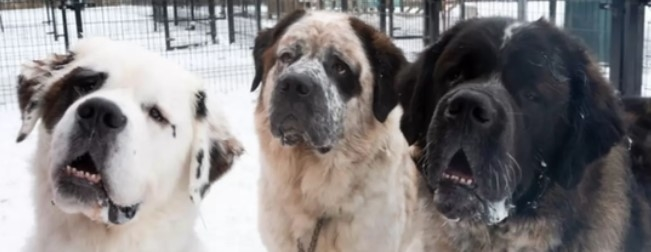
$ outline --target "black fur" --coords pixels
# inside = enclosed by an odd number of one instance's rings
[[[407,63],[402,51],[393,44],[390,39],[380,32],[357,18],[350,18],[351,25],[362,43],[367,57],[370,63],[374,77],[374,82],[373,109],[376,119],[381,122],[385,121],[388,115],[395,107],[398,103],[398,95],[395,89],[394,84],[397,76],[399,72]]]
[[[196,100],[196,118],[198,119],[202,119],[206,117],[208,112],[205,102],[206,97],[206,93],[203,91],[199,91],[195,94]]]
[[[203,148],[201,151],[200,149],[196,156],[196,159],[198,163],[197,166],[196,170],[197,170],[196,174],[196,178],[199,179],[201,176],[201,169],[203,161],[204,155],[204,153]]]
[[[622,107],[612,88],[601,74],[599,68],[582,42],[543,20],[538,20],[513,29],[514,19],[494,17],[462,21],[443,34],[440,40],[426,49],[414,63],[400,73],[398,85],[400,102],[406,110],[401,122],[401,128],[409,143],[415,145],[423,150],[419,165],[427,183],[434,194],[434,204],[439,212],[450,218],[466,218],[477,223],[477,214],[483,214],[482,202],[507,197],[516,208],[505,222],[523,224],[548,218],[553,222],[562,224],[555,232],[565,245],[577,250],[584,247],[586,233],[595,223],[594,205],[590,200],[610,189],[608,185],[618,179],[633,183],[626,178],[610,178],[602,173],[604,169],[623,169],[622,174],[630,174],[627,160],[603,160],[617,147],[626,143]],[[470,171],[462,174],[480,182],[473,187],[462,190],[441,177],[446,172],[462,172],[452,160],[456,152],[464,154]],[[490,124],[478,125],[475,111],[457,115],[458,108],[452,106],[459,94],[474,93],[473,103],[463,106],[491,110]],[[648,230],[641,231],[641,227],[650,225],[646,217],[639,226],[631,226],[626,241],[608,241],[638,247],[642,237],[647,237]],[[648,205],[638,200],[630,209],[634,219],[649,211]],[[621,198],[639,199],[639,190],[633,188],[630,194]],[[513,31],[506,41],[505,31],[509,25]]]
[[[398,80],[398,91],[401,98],[401,104],[405,110],[404,114],[401,121],[401,129],[407,140],[410,145],[416,143],[423,149],[425,146],[425,133],[433,115],[434,110],[439,99],[444,93],[433,80],[434,76],[434,68],[440,56],[449,43],[462,31],[467,27],[476,23],[488,21],[474,19],[462,21],[442,34],[441,38],[436,42],[426,48],[412,65],[401,71]]]
[[[329,50],[328,54],[325,59],[323,63],[324,68],[327,74],[337,85],[339,92],[346,102],[353,97],[357,96],[362,92],[362,88],[359,82],[359,72],[354,71],[349,65],[339,58],[333,50]],[[342,68],[346,71],[343,74],[337,73],[338,68]]]
[[[57,82],[53,84],[43,98],[43,116],[42,120],[47,130],[52,130],[61,118],[70,105],[71,105],[78,99],[101,88],[105,81],[109,77],[107,73],[93,70],[88,68],[78,67],[68,73]]]

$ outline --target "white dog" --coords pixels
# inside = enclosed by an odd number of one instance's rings
[[[211,99],[202,89],[202,81],[187,71],[155,54],[131,44],[100,38],[82,40],[69,54],[52,56],[25,64],[19,77],[18,94],[23,123],[18,140],[22,141],[40,120],[38,145],[33,167],[35,179],[34,193],[36,212],[36,235],[28,242],[27,251],[63,251],[67,252],[112,251],[201,251],[202,247],[194,232],[194,225],[198,212],[198,204],[211,184],[231,167],[234,158],[240,155],[243,150],[238,140],[232,136],[217,107],[208,105]]]

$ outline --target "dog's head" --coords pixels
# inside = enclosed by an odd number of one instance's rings
[[[393,81],[399,69],[406,61],[401,51],[393,45],[388,37],[356,18],[340,13],[314,12],[307,13],[301,10],[288,15],[274,27],[261,32],[256,39],[253,55],[255,60],[256,75],[252,85],[253,91],[262,83],[262,89],[258,107],[268,116],[271,133],[284,144],[290,146],[299,145],[324,153],[335,147],[339,140],[346,136],[360,136],[370,127],[374,127],[376,122],[383,123],[397,104],[398,98],[393,88]]]
[[[101,38],[84,39],[68,53],[26,63],[19,77],[18,92],[23,124],[18,137],[19,142],[26,138],[40,119],[41,123],[38,159],[46,161],[45,170],[38,170],[44,177],[50,188],[55,205],[68,214],[82,213],[94,220],[110,224],[121,224],[129,221],[139,213],[160,208],[174,196],[198,202],[212,183],[231,167],[234,158],[242,152],[241,144],[230,134],[227,124],[210,97],[203,90],[202,81],[187,71],[159,56],[133,45]]]
[[[430,187],[435,191],[434,202],[440,212],[452,220],[458,218],[492,224],[502,221],[515,209],[520,210],[535,202],[545,191],[547,186],[559,185],[566,189],[572,189],[579,183],[587,166],[607,153],[624,136],[619,104],[615,94],[582,44],[557,28],[543,20],[521,24],[506,18],[483,18],[462,22],[443,34],[440,40],[426,49],[411,69],[405,71],[405,83],[400,84],[403,89],[413,94],[407,104],[401,127],[409,142],[424,148],[422,171]]]

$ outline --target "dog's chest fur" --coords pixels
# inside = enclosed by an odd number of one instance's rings
[[[296,251],[299,241],[307,249],[317,222],[321,218],[325,219],[317,244],[317,251],[404,251],[399,249],[408,228],[409,216],[415,206],[414,170],[403,139],[397,134],[381,134],[383,137],[371,138],[375,142],[345,143],[348,151],[337,150],[320,157],[308,150],[290,150],[282,146],[263,129],[259,129],[262,152],[262,172],[260,180],[260,214],[259,219],[262,237],[270,251]]]
[[[436,223],[441,226],[441,236],[436,239],[436,248],[449,248],[442,251],[517,252],[540,251],[622,251],[624,246],[623,241],[627,235],[630,215],[631,199],[628,194],[630,183],[630,171],[622,168],[626,162],[626,153],[623,147],[619,146],[613,148],[609,154],[600,161],[591,164],[579,186],[573,190],[566,191],[556,187],[550,189],[539,203],[536,216],[532,216],[507,219],[505,223],[489,227],[461,221],[456,223],[444,220],[441,216],[433,216]],[[564,208],[560,207],[564,205],[573,207]],[[573,220],[579,220],[578,222],[569,223]]]

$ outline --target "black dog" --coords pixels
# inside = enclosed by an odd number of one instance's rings
[[[432,194],[434,221],[444,221],[446,225],[432,223],[436,227],[444,227],[435,231],[435,247],[457,251],[518,251],[530,249],[537,251],[649,251],[649,207],[633,176],[621,103],[585,47],[577,40],[543,20],[530,23],[519,23],[509,18],[480,18],[461,22],[443,34],[439,41],[427,48],[413,65],[403,72],[398,85],[405,114],[402,121],[402,130],[409,142],[422,150],[417,158],[424,178]]]

